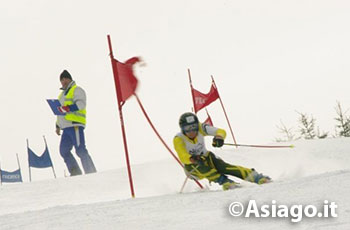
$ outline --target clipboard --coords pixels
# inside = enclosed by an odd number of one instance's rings
[[[61,113],[57,108],[61,106],[61,102],[60,104],[59,100],[55,99],[46,99],[51,109],[55,115],[61,115],[61,116],[65,115],[65,113]]]

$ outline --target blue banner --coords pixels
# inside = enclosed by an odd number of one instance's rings
[[[29,167],[42,168],[52,167],[53,166],[52,163],[47,146],[46,147],[44,153],[39,158],[28,146],[28,153],[29,163]]]
[[[9,172],[2,170],[0,170],[1,176],[1,182],[4,183],[10,183],[19,182],[23,182],[22,179],[21,172],[19,168],[18,170],[17,170],[13,172]]]

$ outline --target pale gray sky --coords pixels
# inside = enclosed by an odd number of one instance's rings
[[[245,1],[190,1],[186,0],[170,1],[151,0],[147,1],[117,1],[113,0],[85,1],[61,1],[28,0],[2,2],[0,10],[0,26],[1,30],[0,45],[0,75],[2,84],[1,135],[0,156],[3,168],[11,170],[16,168],[15,153],[19,153],[23,170],[27,170],[26,138],[28,137],[33,150],[41,154],[44,148],[42,135],[46,135],[53,160],[60,177],[65,166],[58,152],[59,139],[54,132],[55,118],[46,104],[45,98],[58,97],[60,84],[58,78],[63,69],[70,71],[76,82],[86,90],[88,98],[88,122],[86,130],[87,147],[100,171],[125,166],[125,161],[106,35],[111,34],[115,56],[122,61],[134,56],[141,56],[148,66],[135,69],[140,82],[138,93],[153,122],[168,143],[172,147],[172,138],[178,131],[178,118],[183,112],[191,110],[192,102],[188,83],[187,68],[191,68],[194,87],[203,92],[208,92],[211,83],[210,74],[214,75],[238,142],[253,144],[269,143],[279,136],[276,127],[281,118],[286,125],[296,127],[297,111],[313,114],[321,130],[334,132],[335,105],[338,99],[345,108],[350,108],[349,88],[350,62],[350,1],[310,1],[306,0],[290,1],[263,1],[259,0]],[[124,105],[125,121],[132,164],[171,157],[155,136],[141,113],[134,98]],[[215,125],[228,129],[218,101],[208,107]],[[201,111],[198,117],[205,119],[205,112]]]

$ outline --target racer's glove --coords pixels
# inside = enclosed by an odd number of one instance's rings
[[[222,137],[218,136],[217,136],[213,138],[212,146],[214,147],[218,147],[218,148],[223,146],[224,144],[224,139]]]

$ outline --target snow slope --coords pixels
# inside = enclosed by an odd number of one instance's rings
[[[200,192],[193,182],[188,182],[184,194],[178,194],[184,178],[181,168],[171,159],[165,161],[133,166],[133,174],[137,199],[130,199],[129,187],[125,169],[103,172],[95,174],[70,178],[63,178],[20,184],[4,184],[1,188],[0,205],[0,229],[182,229],[210,229],[214,228],[229,229],[252,229],[256,227],[262,229],[350,229],[350,158],[350,139],[346,138],[295,142],[295,149],[271,149],[225,148],[215,152],[229,162],[255,168],[260,171],[273,177],[274,183],[259,186],[242,181],[242,188],[224,192],[216,185],[211,184],[210,191]],[[305,218],[299,223],[291,223],[290,219],[233,217],[229,215],[228,208],[230,203],[236,201],[246,203],[251,199],[255,199],[257,203],[268,204],[273,200],[285,205],[302,204],[322,205],[324,200],[335,202],[338,206],[336,218]],[[210,186],[203,181],[203,185]]]

